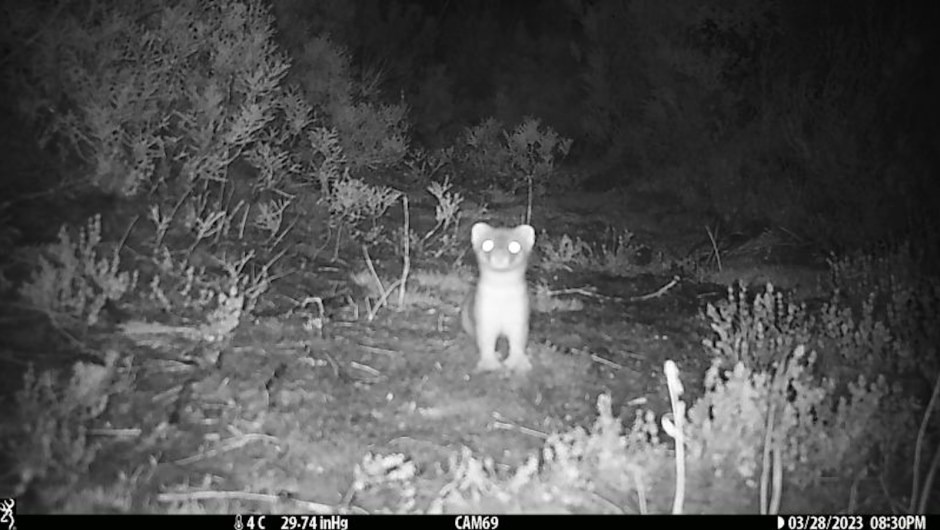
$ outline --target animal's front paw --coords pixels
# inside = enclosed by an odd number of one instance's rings
[[[514,356],[510,356],[506,361],[506,367],[517,373],[523,374],[528,372],[533,368],[527,356],[523,355]]]
[[[495,371],[501,370],[502,366],[498,359],[492,358],[481,358],[477,364],[475,370],[476,372],[480,372]]]

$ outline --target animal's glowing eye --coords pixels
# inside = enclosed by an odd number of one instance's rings
[[[482,243],[481,247],[484,252],[488,252],[492,251],[495,245],[495,243],[491,240],[486,240]]]
[[[521,246],[519,242],[515,241],[511,241],[508,246],[508,250],[513,254],[518,254],[521,250]]]

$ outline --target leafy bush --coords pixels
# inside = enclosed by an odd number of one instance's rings
[[[452,190],[452,185],[449,178],[445,177],[443,181],[432,181],[425,190],[435,198],[435,225],[422,236],[416,235],[409,240],[414,241],[416,253],[424,253],[435,258],[446,256],[457,260],[463,254],[466,243],[460,229],[460,220],[466,214],[461,209],[461,205],[464,199],[461,193]]]
[[[728,367],[741,363],[754,370],[766,370],[785,360],[797,346],[809,344],[813,337],[811,319],[806,313],[804,306],[797,306],[785,302],[782,292],[775,292],[772,285],[768,285],[766,292],[757,294],[751,301],[746,287],[742,282],[737,293],[729,286],[727,299],[717,304],[707,304],[707,314],[716,338],[706,338],[703,343],[708,351]]]
[[[541,128],[540,120],[527,116],[515,129],[503,133],[512,168],[516,171],[516,176],[525,182],[527,189],[527,208],[526,223],[532,219],[533,194],[543,194],[546,188],[546,182],[553,174],[556,163],[568,154],[573,140],[561,138],[551,127]]]
[[[733,371],[722,374],[716,361],[706,376],[706,394],[689,409],[689,456],[704,476],[733,477],[743,482],[747,490],[768,489],[772,465],[782,466],[786,482],[800,490],[811,487],[831,487],[832,480],[841,480],[844,488],[867,469],[876,455],[892,453],[898,449],[899,433],[912,433],[913,417],[899,388],[889,388],[884,378],[869,383],[863,376],[848,385],[848,395],[841,398],[834,379],[817,381],[811,370],[814,354],[807,355],[803,346],[798,346],[776,366],[776,372],[758,372],[747,369],[744,363],[737,363]],[[828,486],[819,482],[824,476],[830,480]]]
[[[371,185],[360,179],[347,176],[335,182],[332,192],[328,197],[330,213],[345,226],[349,228],[353,236],[356,240],[368,243],[373,243],[380,240],[382,227],[376,223],[383,216],[390,206],[401,197],[401,193],[388,187]]]
[[[63,4],[52,12],[42,3],[19,6],[21,19],[5,21],[22,39],[12,44],[14,67],[3,88],[20,91],[12,103],[45,134],[45,139],[88,164],[67,174],[107,193],[120,195],[147,194],[150,204],[147,216],[153,236],[141,249],[155,266],[147,268],[150,298],[171,315],[187,309],[209,319],[199,332],[210,340],[229,334],[268,286],[270,268],[290,226],[284,222],[294,197],[280,192],[289,178],[309,166],[295,151],[311,139],[311,107],[295,89],[282,84],[290,64],[273,43],[272,20],[262,2],[216,2],[136,0],[128,3],[97,5],[87,11]],[[116,300],[132,289],[137,274],[120,273],[118,251],[109,261],[96,258],[101,223],[96,219],[75,243],[63,231],[58,244],[48,247],[54,256],[38,260],[38,271],[19,293],[52,316],[67,314],[94,323],[105,301]]]
[[[935,278],[924,274],[922,262],[911,253],[906,244],[877,258],[862,254],[830,260],[834,290],[830,300],[816,311],[786,301],[785,296],[768,285],[766,291],[751,297],[743,283],[736,295],[730,287],[727,299],[717,304],[709,304],[706,311],[716,337],[704,340],[707,350],[732,365],[740,361],[755,369],[768,369],[801,344],[818,352],[822,366],[821,371],[837,380],[862,374],[872,380],[883,374],[895,378],[927,376],[926,385],[932,384],[932,377],[940,368],[935,354],[939,331],[932,324],[939,316],[940,285]]]
[[[339,141],[351,170],[394,166],[403,160],[408,150],[408,134],[407,107],[403,104],[380,103],[377,88],[379,76],[375,75],[367,79],[354,79],[352,61],[347,51],[326,36],[316,36],[308,39],[302,50],[295,54],[295,69],[299,83],[312,106],[323,111],[329,124],[337,129]]]
[[[554,179],[555,164],[567,155],[572,143],[570,139],[561,138],[551,127],[542,127],[539,119],[527,117],[512,130],[504,130],[498,120],[490,118],[475,126],[467,128],[459,145],[458,157],[469,172],[467,185],[515,193],[524,186],[527,192],[527,220],[531,218],[533,195],[544,193],[550,180]]]
[[[88,220],[86,227],[80,229],[77,240],[73,240],[65,226],[61,227],[57,242],[46,245],[41,249],[37,259],[37,268],[29,279],[19,287],[19,295],[35,308],[45,313],[53,322],[67,325],[81,323],[91,326],[98,322],[99,316],[106,303],[119,300],[129,291],[134,290],[139,274],[120,270],[120,259],[117,248],[111,254],[110,258],[98,255],[102,250],[100,214]]]
[[[477,125],[466,128],[459,143],[459,158],[466,166],[469,171],[467,186],[478,183],[483,186],[505,185],[514,182],[511,178],[513,172],[510,153],[504,147],[502,135],[504,131],[502,123],[493,118],[488,118]]]
[[[227,164],[254,145],[268,143],[268,150],[276,150],[283,133],[296,134],[298,130],[271,131],[270,126],[275,117],[298,110],[285,102],[285,92],[278,86],[290,65],[271,43],[271,20],[261,3],[253,0],[238,3],[181,1],[168,4],[146,0],[95,6],[90,11],[76,8],[63,9],[52,24],[37,24],[46,14],[41,4],[30,4],[22,18],[38,25],[14,28],[30,34],[9,83],[18,94],[17,107],[33,122],[41,124],[47,138],[56,138],[90,165],[89,183],[105,191],[127,195],[170,187],[181,194],[200,182],[223,179]],[[169,160],[183,160],[180,166],[167,165]]]
[[[560,270],[572,271],[574,266],[580,269],[588,267],[591,262],[592,256],[591,246],[580,238],[572,238],[566,234],[554,239],[549,236],[544,230],[539,239],[538,248],[541,259],[538,266],[547,272],[552,272]]]
[[[102,443],[91,436],[90,430],[105,413],[112,399],[128,391],[131,380],[126,364],[112,351],[105,355],[102,365],[91,363],[75,363],[70,377],[63,379],[57,371],[47,371],[37,374],[31,366],[24,375],[23,387],[15,394],[17,421],[4,423],[2,427],[2,449],[13,457],[14,467],[12,471],[18,482],[11,493],[17,497],[29,488],[36,488],[52,502],[70,494],[73,485],[87,474],[102,448]]]
[[[619,420],[612,416],[609,396],[601,395],[598,399],[599,416],[590,430],[579,428],[549,436],[539,456],[533,456],[517,468],[508,472],[499,472],[491,459],[477,459],[467,449],[451,458],[449,467],[450,479],[430,504],[429,513],[623,513],[623,507],[638,498],[645,512],[647,490],[661,475],[661,465],[668,460],[665,447],[659,443],[654,418],[648,414],[638,414],[632,428],[625,433]]]
[[[750,301],[743,286],[736,298],[730,289],[727,301],[707,309],[716,338],[704,340],[706,347],[715,357],[715,366],[732,364],[737,367],[726,388],[750,371],[777,382],[769,406],[788,441],[780,457],[787,467],[789,480],[799,487],[817,486],[822,477],[838,475],[845,485],[877,469],[881,473],[901,477],[913,451],[917,404],[926,399],[940,372],[936,355],[936,310],[939,291],[935,279],[924,274],[904,244],[881,257],[859,256],[831,260],[835,291],[831,300],[815,311],[788,303],[769,286]],[[935,439],[935,428],[926,429],[930,418],[926,418],[916,444]],[[876,455],[882,458],[880,465],[873,463]],[[755,404],[763,401],[749,393]],[[918,481],[916,460],[914,482]],[[714,409],[709,414],[719,417]]]
[[[633,241],[633,233],[628,230],[617,230],[611,229],[606,231],[604,240],[588,243],[579,237],[573,238],[566,234],[553,239],[545,232],[538,240],[540,259],[539,267],[548,272],[559,270],[574,271],[572,270],[594,271],[617,276],[627,276],[647,271],[652,268],[664,269],[661,263],[641,263],[639,257],[642,247]]]

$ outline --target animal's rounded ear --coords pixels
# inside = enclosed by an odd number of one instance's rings
[[[492,231],[492,227],[488,224],[484,222],[478,222],[471,228],[471,242],[474,247],[478,247],[488,235]]]
[[[520,239],[528,251],[532,249],[534,245],[535,239],[535,232],[533,227],[524,223],[523,225],[518,226],[515,230]]]

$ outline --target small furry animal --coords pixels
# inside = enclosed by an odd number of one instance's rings
[[[535,233],[532,227],[525,224],[510,228],[495,228],[484,222],[478,222],[471,229],[472,247],[476,256],[479,270],[478,282],[468,295],[461,308],[462,325],[465,332],[475,339],[480,358],[475,370],[480,371],[498,370],[503,366],[497,354],[496,348],[498,337],[503,336],[508,340],[509,352],[504,366],[516,372],[528,372],[532,367],[525,350],[528,338],[530,310],[528,289],[525,277],[528,259],[534,245]]]

